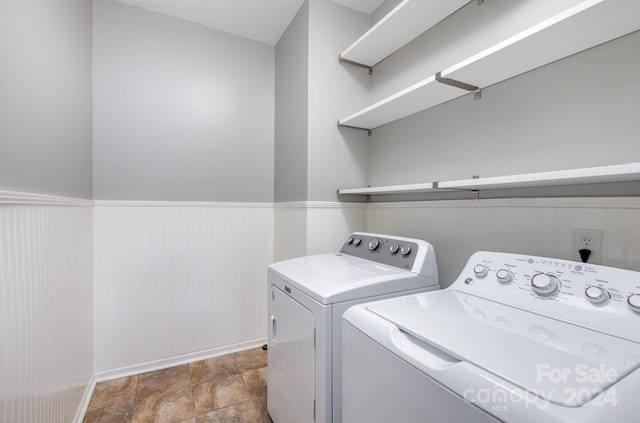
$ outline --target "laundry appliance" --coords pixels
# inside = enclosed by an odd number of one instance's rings
[[[341,419],[341,367],[342,314],[350,306],[367,301],[438,289],[439,285],[435,254],[431,245],[422,240],[359,232],[351,234],[338,253],[313,255],[277,262],[268,267],[268,411],[275,423],[339,423]]]
[[[344,313],[343,337],[343,423],[414,423],[418,422],[441,423],[459,422],[482,423],[600,423],[608,421],[623,423],[639,423],[638,401],[640,393],[640,272],[554,259],[516,254],[478,252],[471,257],[457,280],[447,289],[358,305]]]

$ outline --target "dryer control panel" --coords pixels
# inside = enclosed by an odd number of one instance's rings
[[[359,232],[355,232],[350,235],[342,246],[340,253],[362,258],[379,263],[411,271],[426,276],[437,276],[437,269],[433,247],[427,242],[418,239],[399,237],[388,235]]]
[[[640,342],[640,272],[557,259],[506,253],[490,252],[476,252],[469,260],[460,276],[449,288],[493,301],[585,327]]]

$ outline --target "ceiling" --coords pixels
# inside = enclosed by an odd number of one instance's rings
[[[247,38],[275,45],[282,34],[286,29],[304,0],[140,0],[118,0],[125,3],[183,19]],[[384,0],[331,0],[337,3],[370,14],[381,4]]]

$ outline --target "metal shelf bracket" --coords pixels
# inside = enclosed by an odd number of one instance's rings
[[[465,90],[475,92],[481,91],[479,87],[460,81],[449,78],[442,77],[441,72],[437,72],[435,76],[436,77],[436,81],[443,84],[448,85]]]
[[[476,189],[471,191],[471,200],[478,200],[479,198],[479,190]],[[472,179],[479,179],[480,177],[479,175],[476,175],[472,176]]]

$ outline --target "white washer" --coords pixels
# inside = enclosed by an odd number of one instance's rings
[[[471,257],[458,279],[445,290],[380,301],[353,307],[344,314],[343,341],[343,423],[487,422],[524,423],[594,423],[598,422],[639,423],[638,401],[640,388],[640,272],[546,258],[502,253],[478,252]]]
[[[341,419],[341,363],[342,315],[348,307],[366,301],[438,289],[438,275],[434,251],[431,245],[421,240],[366,233],[354,233],[347,240],[339,253],[314,255],[279,262],[268,266],[268,313],[269,317],[268,342],[268,412],[275,423],[339,423]]]

